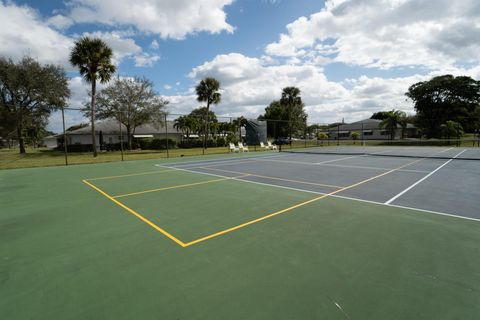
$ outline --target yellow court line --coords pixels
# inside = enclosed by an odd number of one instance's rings
[[[383,173],[367,179],[361,181],[326,194],[320,196],[297,204],[287,208],[283,209],[259,218],[221,231],[198,239],[192,241],[185,244],[185,247],[187,247],[207,240],[227,233],[250,225],[273,217],[278,215],[292,210],[322,199],[332,195],[336,194],[363,184],[373,180],[379,178],[406,167],[417,162],[425,160],[422,158]]]
[[[277,180],[296,183],[303,184],[313,185],[339,189],[344,187],[340,186],[325,184],[311,182],[298,180],[294,180],[276,177],[260,175],[252,173],[248,173],[252,176],[269,179],[273,180]],[[201,169],[211,170],[216,171],[220,171],[229,173],[244,174],[248,174],[244,172],[233,171],[209,167],[207,166],[205,167],[198,167]]]
[[[108,176],[95,178],[85,179],[87,181],[103,180],[108,179],[113,179],[118,178],[135,176],[144,175],[155,174],[169,172],[176,171],[178,171],[174,169],[171,169],[167,170],[159,170],[144,172],[121,175],[113,176]]]
[[[138,218],[153,228],[169,238],[178,244],[183,247],[186,247],[186,244],[180,240],[175,237],[171,234],[165,230],[161,228],[149,220],[114,198],[102,190],[91,183],[85,180],[82,180],[83,182],[113,202]]]
[[[236,179],[248,176],[251,174],[242,174],[244,175],[233,177],[226,177],[224,178],[205,181],[180,185],[171,186],[167,187],[160,188],[147,190],[136,192],[112,196],[112,198],[117,198],[130,196],[142,194],[167,190],[195,186],[205,184],[217,182],[228,180]]]

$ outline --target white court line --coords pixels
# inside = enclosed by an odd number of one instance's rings
[[[231,158],[212,159],[206,160],[197,160],[177,162],[170,162],[162,164],[156,164],[153,166],[162,167],[170,165],[183,165],[188,166],[192,164],[199,163],[206,163],[210,162],[215,163],[221,163],[226,162],[224,163],[243,161],[247,162],[248,160],[245,159],[257,159],[262,158],[262,159],[278,157],[284,157],[288,155],[279,155],[277,154],[275,155],[255,156],[240,158],[233,157]]]
[[[324,195],[327,193],[318,192],[304,189],[289,187],[278,185],[248,180],[237,178],[231,178],[230,176],[231,180],[236,180],[236,181],[259,185],[272,187],[296,191],[310,193],[315,194]],[[229,176],[203,172],[186,169],[173,167],[169,167],[165,166],[165,168],[173,169],[186,172],[211,176],[223,178],[229,178]]]
[[[386,171],[391,170],[394,168],[372,167],[364,166],[346,165],[342,165],[332,164],[331,162],[335,161],[344,160],[349,158],[358,157],[364,157],[367,155],[359,155],[357,156],[349,157],[337,159],[330,160],[323,162],[316,163],[308,162],[297,161],[285,160],[271,160],[267,158],[256,159],[256,161],[273,162],[289,163],[301,165],[316,166],[331,166],[347,168],[360,169],[364,169],[379,170]],[[421,170],[405,169],[399,169],[398,172],[406,172],[425,173],[429,173],[430,171]],[[325,163],[329,161],[331,163]]]
[[[466,220],[480,222],[480,219],[468,217],[447,213],[436,211],[417,208],[384,203],[375,201],[361,199],[338,195],[337,193],[333,195],[329,195],[329,197],[337,198],[367,203],[373,204],[381,206],[394,207],[408,210],[421,212],[444,216]],[[278,185],[253,181],[243,179],[235,178],[230,179],[236,181],[254,184],[283,189],[291,190],[301,192],[314,194],[321,195],[325,195],[328,193],[319,192],[305,189],[289,187]],[[163,167],[191,173],[201,174],[211,176],[223,178],[227,178],[228,176],[202,172],[179,168],[165,166],[161,166]]]
[[[317,165],[319,165],[333,162],[340,161],[348,159],[350,159],[365,156],[363,155],[355,155],[357,156],[352,156],[336,159],[329,160],[315,163]]]
[[[268,161],[272,162],[289,163],[295,164],[310,165],[317,165],[316,163],[310,162],[297,161],[291,160],[278,160],[262,159],[258,159],[258,161]]]
[[[394,169],[392,168],[375,167],[361,166],[356,166],[346,165],[334,164],[328,163],[330,164],[322,164],[321,166],[339,167],[346,168],[353,168],[366,169],[375,170],[386,171]],[[423,170],[405,169],[401,169],[397,171],[401,171],[404,172],[423,173],[430,173],[430,171]]]
[[[391,203],[410,190],[431,176],[456,158],[464,152],[467,150],[465,149],[456,155],[451,159],[447,161],[425,176],[396,195],[387,201],[386,200],[385,204],[389,204]]]

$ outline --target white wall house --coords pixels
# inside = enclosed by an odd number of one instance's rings
[[[101,143],[102,141],[102,145],[111,144],[117,144],[122,141],[127,142],[128,138],[125,126],[122,124],[122,135],[120,135],[120,126],[118,122],[113,120],[107,120],[105,121],[100,121],[95,123],[96,141],[97,148],[100,149]],[[182,139],[182,133],[173,127],[173,122],[167,120],[167,125],[158,127],[151,124],[142,125],[136,128],[134,134],[132,131],[133,138],[145,138],[147,137],[159,139],[163,139],[167,138],[178,141]],[[87,146],[92,144],[91,131],[91,126],[87,126],[76,130],[66,132],[67,140],[67,145],[82,145]],[[58,148],[62,146],[63,134],[59,134],[55,136]]]
[[[328,129],[329,138],[332,139],[348,140],[352,139],[352,133],[356,131],[359,135],[358,139],[369,140],[384,140],[392,138],[389,130],[380,127],[381,120],[373,119],[367,119],[348,124],[342,124]],[[417,133],[416,127],[411,124],[407,124],[407,127],[404,133],[404,138],[414,137]],[[402,129],[399,125],[395,130],[394,139],[402,139]]]

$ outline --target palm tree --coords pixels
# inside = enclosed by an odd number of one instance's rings
[[[209,112],[210,104],[216,104],[220,103],[221,99],[221,94],[219,93],[220,85],[219,81],[214,78],[208,77],[200,81],[200,83],[196,86],[197,100],[200,102],[207,102],[204,129],[204,150],[206,147],[208,132],[208,116]]]
[[[406,116],[405,112],[398,110],[393,109],[393,110],[386,113],[385,118],[385,119],[381,121],[379,125],[382,130],[384,128],[390,132],[390,137],[392,141],[395,137],[395,131],[398,127],[399,125],[403,126],[405,123],[404,118],[405,120]]]
[[[183,133],[185,133],[187,140],[189,140],[190,134],[190,133],[196,129],[197,123],[196,119],[190,116],[184,115],[186,116],[181,116],[174,121],[174,127],[179,130]]]
[[[96,38],[82,37],[81,39],[77,40],[70,54],[70,62],[73,66],[77,66],[81,75],[87,83],[91,83],[91,103],[90,107],[93,156],[97,156],[94,121],[95,121],[96,86],[97,78],[101,83],[105,83],[109,81],[116,70],[116,68],[111,62],[113,54],[112,50],[103,40]]]
[[[217,138],[217,135],[219,131],[220,127],[220,126],[218,122],[212,122],[210,123],[209,124],[209,132],[211,132],[213,136],[214,140],[218,139]]]
[[[440,126],[440,130],[442,137],[449,139],[456,137],[458,140],[464,133],[463,128],[460,123],[453,121],[449,120]]]
[[[174,120],[174,122],[173,127],[178,130],[180,130],[184,135],[187,131],[188,132],[186,128],[185,119],[186,116],[180,116],[180,117]],[[182,139],[183,141],[183,136]]]

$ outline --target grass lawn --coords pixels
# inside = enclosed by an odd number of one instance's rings
[[[28,148],[26,154],[22,155],[18,154],[18,149],[0,149],[0,169],[58,166],[65,165],[64,152],[43,148],[34,149]],[[68,153],[68,164],[77,164],[100,163],[121,161],[121,154],[119,150],[114,152],[99,152],[97,158],[93,158],[92,153]],[[137,160],[154,159],[167,158],[167,152],[164,150],[142,150],[138,151],[124,151],[124,161]],[[169,150],[168,156],[173,158],[177,157],[202,155],[203,152],[202,148],[192,148],[190,149],[175,149]],[[213,147],[205,150],[205,154],[229,154],[229,147]],[[261,151],[252,147],[250,151]]]
[[[0,169],[58,166],[65,165],[64,152],[43,148],[34,149],[28,148],[26,154],[22,155],[18,154],[18,149],[0,149]],[[69,164],[82,164],[112,162],[121,161],[121,154],[119,150],[112,152],[100,152],[97,158],[93,158],[92,153],[68,153],[68,159]],[[282,149],[300,148],[322,146],[330,146],[334,147],[338,144],[341,146],[362,146],[362,141],[344,140],[326,140],[322,141],[312,140],[296,140],[289,144],[282,145]],[[166,150],[136,150],[134,151],[124,151],[124,161],[168,158],[167,154]],[[365,140],[365,146],[410,146],[431,146],[428,140],[410,141],[406,140],[402,141],[393,141],[392,145],[388,141],[374,140]],[[171,149],[168,153],[168,157],[173,158],[187,156],[196,156],[204,154],[202,148],[192,148],[190,149]],[[205,154],[229,154],[229,147],[213,147],[205,150]],[[464,140],[460,143],[459,147],[474,147],[478,146],[478,141]],[[249,146],[250,151],[261,151],[260,146]],[[451,146],[457,146],[453,141]],[[474,139],[469,136],[468,139]]]

